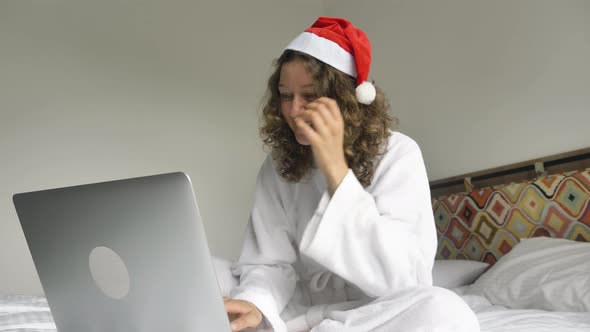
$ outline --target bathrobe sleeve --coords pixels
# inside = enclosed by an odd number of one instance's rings
[[[408,137],[396,132],[397,142],[390,145],[378,165],[371,185],[365,190],[350,169],[331,198],[326,191],[304,232],[300,247],[301,254],[308,256],[332,272],[358,287],[369,296],[378,297],[403,288],[432,284],[431,272],[437,243],[428,181],[421,153],[417,144]]]
[[[296,259],[296,254],[293,244],[292,234],[281,199],[280,186],[285,184],[279,180],[269,156],[265,161],[258,174],[253,207],[245,235],[240,258],[233,266],[232,273],[240,278],[239,286],[233,289],[230,294],[232,298],[245,300],[255,304],[265,317],[263,324],[270,326],[274,332],[286,331],[284,323],[280,318],[280,314],[294,293],[296,281],[296,274],[292,265]]]

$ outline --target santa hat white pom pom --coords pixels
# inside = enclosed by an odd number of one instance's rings
[[[376,90],[373,84],[367,81],[364,81],[363,83],[358,86],[357,86],[355,91],[358,102],[366,105],[370,105],[375,99],[376,95]]]

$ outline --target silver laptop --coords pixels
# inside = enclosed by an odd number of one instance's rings
[[[152,332],[173,331],[181,332],[220,331],[231,331],[218,284],[195,197],[190,180],[185,173],[166,174],[17,194],[12,198],[49,305],[59,332],[124,331]]]

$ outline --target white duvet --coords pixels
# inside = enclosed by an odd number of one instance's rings
[[[45,298],[32,296],[0,296],[0,331],[5,332],[40,332],[57,331]]]
[[[482,332],[575,332],[590,331],[590,313],[584,312],[573,313],[569,312],[552,312],[540,310],[520,310],[508,309],[502,306],[493,305],[482,296],[470,295],[462,295],[462,297],[475,312],[480,322]],[[55,332],[56,328],[54,323],[45,298],[30,296],[0,296],[0,332]],[[461,296],[462,289],[453,290]]]
[[[485,297],[476,295],[462,295],[463,289],[454,289],[455,292],[461,296],[476,314],[480,323],[481,332],[575,332],[590,331],[590,313],[586,312],[555,312],[542,310],[520,309],[510,309],[506,307],[490,303]]]

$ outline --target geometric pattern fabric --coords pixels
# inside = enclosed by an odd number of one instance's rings
[[[538,178],[532,181],[502,185],[478,189],[472,191],[433,198],[433,208],[438,238],[438,246],[436,259],[463,259],[481,261],[493,264],[501,257],[507,253],[523,238],[542,236],[568,239],[577,241],[590,242],[590,168],[583,170],[551,175]]]

